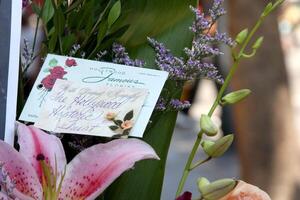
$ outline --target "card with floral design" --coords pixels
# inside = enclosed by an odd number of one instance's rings
[[[126,88],[103,86],[100,85],[96,86],[81,85],[81,84],[61,79],[57,79],[42,107],[38,118],[34,125],[37,127],[49,131],[61,133],[71,133],[110,137],[127,137],[130,133],[137,119],[143,104],[148,94],[148,90],[140,88]]]
[[[41,109],[50,95],[54,85],[57,80],[68,80],[77,83],[81,86],[88,86],[92,87],[97,86],[103,86],[121,88],[138,88],[147,89],[149,93],[140,112],[141,112],[130,135],[139,137],[144,131],[147,125],[168,75],[168,73],[163,71],[149,69],[122,65],[104,62],[94,61],[83,59],[48,54],[31,92],[20,116],[19,120],[29,122],[36,122],[39,116]]]

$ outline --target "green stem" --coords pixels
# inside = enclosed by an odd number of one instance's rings
[[[192,163],[192,162],[200,144],[202,137],[203,134],[202,131],[200,131],[191,152],[189,156],[182,175],[181,180],[179,183],[179,185],[176,193],[176,197],[178,197],[181,193],[185,184],[185,183],[190,171],[190,167]]]
[[[211,117],[218,105],[225,92],[225,91],[228,87],[230,82],[238,67],[241,59],[243,58],[243,54],[250,41],[255,33],[262,23],[265,17],[266,16],[261,16],[255,25],[252,29],[250,33],[245,40],[238,54],[237,58],[234,59],[234,62],[224,82],[224,83],[219,91],[217,96],[213,104],[208,113],[208,117],[209,115]],[[176,198],[177,197],[181,194],[186,181],[190,171],[202,164],[205,162],[201,163],[200,163],[196,166],[191,166],[198,149],[201,141],[203,133],[204,132],[200,131],[195,142],[191,152],[189,155],[187,162],[185,166],[181,180],[180,180],[176,194]]]
[[[189,171],[191,171],[201,165],[207,162],[212,159],[212,157],[208,157],[206,159],[202,160],[201,160],[197,162],[189,168]]]

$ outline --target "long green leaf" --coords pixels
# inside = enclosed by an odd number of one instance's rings
[[[191,24],[193,16],[189,8],[190,4],[195,5],[196,1],[168,0],[161,1],[155,0],[142,0],[138,1],[128,0],[121,4],[125,6],[123,13],[127,13],[126,17],[121,17],[120,20],[124,19],[121,24],[129,23],[130,27],[126,32],[121,39],[122,43],[129,47],[130,54],[147,62],[147,67],[151,68],[155,68],[154,61],[154,56],[153,49],[150,48],[146,41],[147,36],[155,37],[158,40],[165,43],[172,52],[179,56],[182,56],[182,49],[190,44],[192,36],[188,28]],[[158,114],[158,116],[152,116],[152,124],[147,129],[144,135],[144,140],[154,148],[160,157],[161,161],[143,161],[137,164],[133,170],[126,173],[119,178],[105,193],[105,199],[114,200],[159,200],[160,198],[164,175],[165,166],[167,155],[175,124],[177,112],[170,112],[168,113]],[[171,90],[174,85],[170,81],[164,88]],[[180,88],[176,97],[180,98]]]

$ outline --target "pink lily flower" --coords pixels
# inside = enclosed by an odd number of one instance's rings
[[[225,196],[220,199],[221,200],[271,200],[270,196],[265,192],[259,188],[253,185],[247,183],[243,181],[239,180],[238,183],[234,189],[229,193]]]
[[[65,153],[60,140],[56,136],[50,135],[32,126],[27,126],[22,124],[18,124],[18,140],[20,147],[19,152],[4,142],[0,140],[0,182],[1,188],[0,195],[0,199],[43,200],[50,200],[43,197],[43,186],[45,174],[41,160],[43,160],[49,167],[51,173],[57,173],[59,177],[63,177],[60,191],[57,195],[57,200],[81,200],[79,199],[91,200],[97,197],[118,177],[125,171],[133,167],[136,161],[147,159],[159,159],[152,147],[140,140],[136,139],[118,139],[105,144],[98,144],[86,149],[80,153],[67,165]]]

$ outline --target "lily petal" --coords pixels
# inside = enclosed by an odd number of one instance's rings
[[[118,139],[105,144],[98,144],[86,149],[80,153],[68,164],[65,177],[62,185],[62,189],[59,198],[60,200],[67,199],[84,199],[89,200],[94,199],[98,196],[119,176],[125,171],[133,167],[136,161],[147,159],[159,159],[152,147],[143,141],[136,139]]]
[[[253,185],[247,183],[243,181],[239,180],[238,183],[234,189],[229,193],[225,196],[220,199],[221,200],[238,200],[242,199],[253,200],[271,200],[271,199],[268,194],[259,188]]]
[[[37,175],[33,167],[12,147],[6,143],[0,140],[0,163],[4,163],[3,168],[7,173],[10,180],[15,180],[15,187],[17,196],[21,196],[25,197],[27,194],[28,198],[23,198],[24,200],[31,199],[42,199],[42,188]],[[24,196],[20,194],[21,192]]]
[[[41,154],[45,157],[45,161],[50,165],[53,172],[55,168],[55,162],[57,162],[57,171],[59,175],[63,172],[67,162],[64,150],[60,139],[53,135],[50,135],[39,129],[33,126],[27,126],[18,122],[18,142],[20,145],[20,149],[19,151],[24,157],[35,169],[40,179],[41,178],[42,172],[41,166],[38,160],[37,161],[37,156]]]
[[[10,198],[5,194],[0,191],[0,199],[3,200],[10,200]]]

